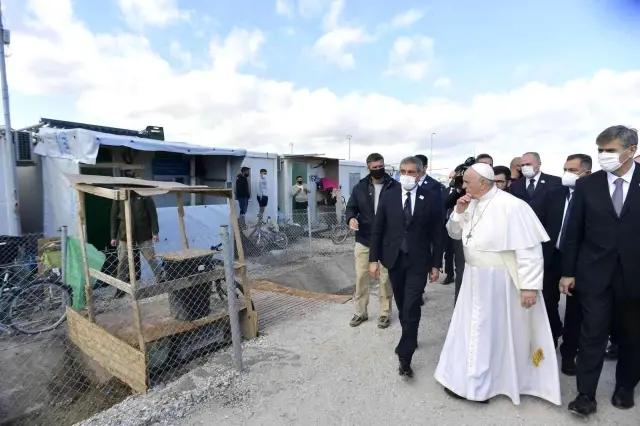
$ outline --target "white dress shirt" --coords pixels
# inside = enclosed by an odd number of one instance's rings
[[[415,209],[416,197],[416,196],[418,185],[416,185],[411,191],[407,191],[403,188],[401,188],[402,190],[402,207],[404,210],[404,205],[407,198],[409,196],[411,197],[411,214],[413,215]],[[409,195],[406,193],[409,192]]]
[[[569,197],[565,199],[565,202],[563,214],[560,231],[556,243],[556,248],[560,249],[559,248],[560,239],[561,237],[564,224],[564,221],[566,216],[569,203],[573,195],[574,189],[575,188],[569,188]]]
[[[619,178],[623,179],[622,189],[623,191],[623,204],[624,204],[630,185],[633,174],[635,170],[635,162],[632,162],[632,166],[625,175],[621,176],[617,176],[612,173],[607,172],[607,176],[609,187],[610,196],[613,197],[613,193],[615,189],[615,180]]]

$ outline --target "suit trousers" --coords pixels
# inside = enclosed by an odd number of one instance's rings
[[[135,250],[139,250],[139,252],[145,259],[151,268],[156,279],[160,278],[163,271],[162,266],[157,263],[155,259],[155,254],[153,242],[150,240],[133,245]],[[129,282],[130,280],[129,272],[128,253],[127,243],[119,240],[117,250],[118,259],[117,274],[117,278],[125,282]]]
[[[369,247],[356,242],[354,251],[356,275],[356,285],[354,297],[355,310],[355,314],[359,316],[368,315],[369,293],[371,279],[369,273]],[[379,264],[379,292],[380,316],[390,316],[392,305],[392,292],[388,270],[383,266]]]
[[[610,334],[613,316],[615,316],[618,327],[619,352],[616,370],[616,389],[623,387],[630,390],[634,390],[640,380],[640,337],[640,300],[631,300],[623,294],[618,294],[615,289],[622,288],[622,268],[619,263],[610,284],[602,293],[580,293],[580,300],[583,316],[577,361],[577,384],[578,392],[595,398],[598,384],[604,361],[605,352]]]
[[[451,237],[447,236],[445,238],[444,263],[444,272],[447,276],[447,278],[454,276],[454,260],[455,256],[453,246],[454,241]]]
[[[462,284],[464,271],[465,267],[465,260],[462,240],[453,239],[454,262],[455,266],[455,286],[454,305],[457,300],[460,289]]]
[[[389,276],[393,290],[402,330],[401,338],[395,350],[398,357],[410,363],[413,355],[417,346],[417,338],[421,313],[421,307],[422,295],[425,289],[428,276],[428,269],[421,265],[413,265],[406,253],[400,252],[399,256],[393,268],[389,270]]]

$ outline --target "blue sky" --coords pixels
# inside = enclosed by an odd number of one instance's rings
[[[338,16],[329,24],[332,0],[287,0],[292,13],[288,16],[276,12],[276,0],[152,0],[164,11],[175,6],[176,15],[163,21],[147,16],[147,23],[133,18],[137,0],[76,0],[72,2],[73,22],[81,24],[91,35],[138,36],[150,45],[145,52],[166,62],[172,76],[194,76],[212,68],[211,42],[222,42],[235,29],[259,32],[262,38],[256,53],[233,69],[235,74],[259,79],[251,88],[242,87],[243,96],[256,98],[224,110],[235,122],[233,130],[200,123],[202,132],[210,132],[227,145],[240,145],[249,137],[264,137],[263,131],[247,131],[246,122],[271,121],[259,107],[260,117],[247,118],[255,103],[265,98],[280,105],[283,92],[274,97],[265,82],[291,83],[290,110],[301,94],[309,91],[320,98],[323,90],[336,97],[321,115],[337,115],[337,107],[345,123],[336,129],[314,123],[289,135],[283,128],[281,142],[270,130],[268,146],[284,152],[288,139],[341,138],[338,134],[345,131],[366,135],[369,141],[363,141],[362,154],[374,134],[382,136],[372,143],[385,147],[384,137],[412,147],[421,145],[420,131],[427,135],[433,130],[445,137],[485,141],[501,128],[477,130],[487,111],[468,108],[489,96],[497,114],[487,119],[502,123],[506,118],[526,127],[540,119],[526,114],[546,114],[537,106],[533,112],[523,111],[516,121],[501,105],[513,103],[513,95],[532,82],[539,82],[556,95],[574,80],[591,79],[603,68],[621,74],[640,70],[640,57],[637,46],[640,40],[639,5],[631,0],[577,0],[525,2],[498,0],[474,2],[468,0],[371,2],[362,0],[345,0]],[[90,118],[111,125],[144,127],[155,116],[149,112],[153,105],[128,105],[129,111],[112,114],[95,106],[99,81],[84,82],[65,91],[59,87],[40,92],[28,90],[29,82],[44,86],[53,86],[53,72],[33,71],[38,58],[26,58],[37,50],[38,37],[49,37],[48,33],[38,33],[43,25],[29,25],[34,19],[51,26],[51,40],[59,38],[57,49],[75,53],[79,59],[64,58],[72,71],[88,64],[77,64],[90,46],[63,37],[70,17],[41,11],[45,7],[64,5],[70,0],[4,0],[5,23],[13,32],[12,57],[8,59],[11,74],[14,61],[17,75],[9,75],[15,126],[30,124],[42,116],[73,120]],[[353,56],[353,67],[341,66],[313,46],[328,32],[345,29],[359,30],[360,42],[348,45],[344,51]],[[390,117],[385,109],[403,106],[411,117],[416,108],[440,102],[448,106],[424,116],[438,115],[433,124],[403,133],[408,124],[399,118],[396,123],[386,123],[382,131],[372,124]],[[412,78],[401,72],[388,72],[394,44],[404,37],[415,42],[432,43],[403,60],[400,66],[418,60],[428,71]],[[392,22],[395,16],[412,11],[416,19],[411,25],[393,27]],[[132,78],[126,64],[120,63],[110,71],[125,80]],[[505,139],[534,140],[544,129],[520,136],[515,133]],[[621,120],[639,108],[636,102],[618,115]],[[531,87],[521,105],[530,104],[535,91]],[[200,80],[204,86],[220,84],[219,76],[210,76],[219,80]],[[175,136],[193,137],[186,125]],[[116,54],[103,45],[100,51],[112,59]],[[173,85],[165,79],[158,95]],[[597,103],[602,94],[598,92],[589,100]],[[278,115],[278,122],[287,122],[283,112]],[[467,134],[454,134],[454,128],[461,129]],[[246,54],[249,47],[237,45]],[[600,115],[597,122],[611,119]],[[638,90],[634,79],[630,89]],[[29,45],[20,39],[30,37]],[[566,143],[583,143],[581,139]],[[117,100],[104,98],[104,103]],[[139,70],[140,64],[130,63]]]

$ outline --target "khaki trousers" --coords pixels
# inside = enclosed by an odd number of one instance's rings
[[[364,315],[368,315],[367,310],[369,299],[369,291],[371,279],[369,273],[369,248],[357,242],[354,250],[356,277],[356,287],[354,297],[356,315],[360,316]],[[379,264],[379,280],[380,284],[379,289],[380,316],[390,316],[392,304],[392,290],[387,268]]]
[[[162,272],[162,267],[155,260],[155,251],[153,246],[153,242],[150,240],[138,244],[134,244],[134,250],[138,249],[140,253],[144,258],[151,268],[156,279],[158,279]],[[118,263],[117,268],[117,278],[125,282],[129,282],[129,267],[127,243],[119,240],[117,250]]]

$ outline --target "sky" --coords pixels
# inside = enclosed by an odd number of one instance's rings
[[[135,129],[153,125],[164,127],[166,139],[222,147],[236,147],[258,152],[315,153],[362,162],[370,152],[381,152],[389,164],[419,152],[430,157],[433,170],[446,173],[469,156],[488,152],[498,166],[527,151],[539,151],[545,172],[560,175],[566,155],[577,153],[596,154],[595,136],[606,127],[617,124],[640,126],[640,0],[576,0],[523,2],[510,0],[387,1],[337,0],[6,0],[2,2],[4,28],[11,29],[11,43],[6,53],[13,128],[35,124],[42,117]]]

